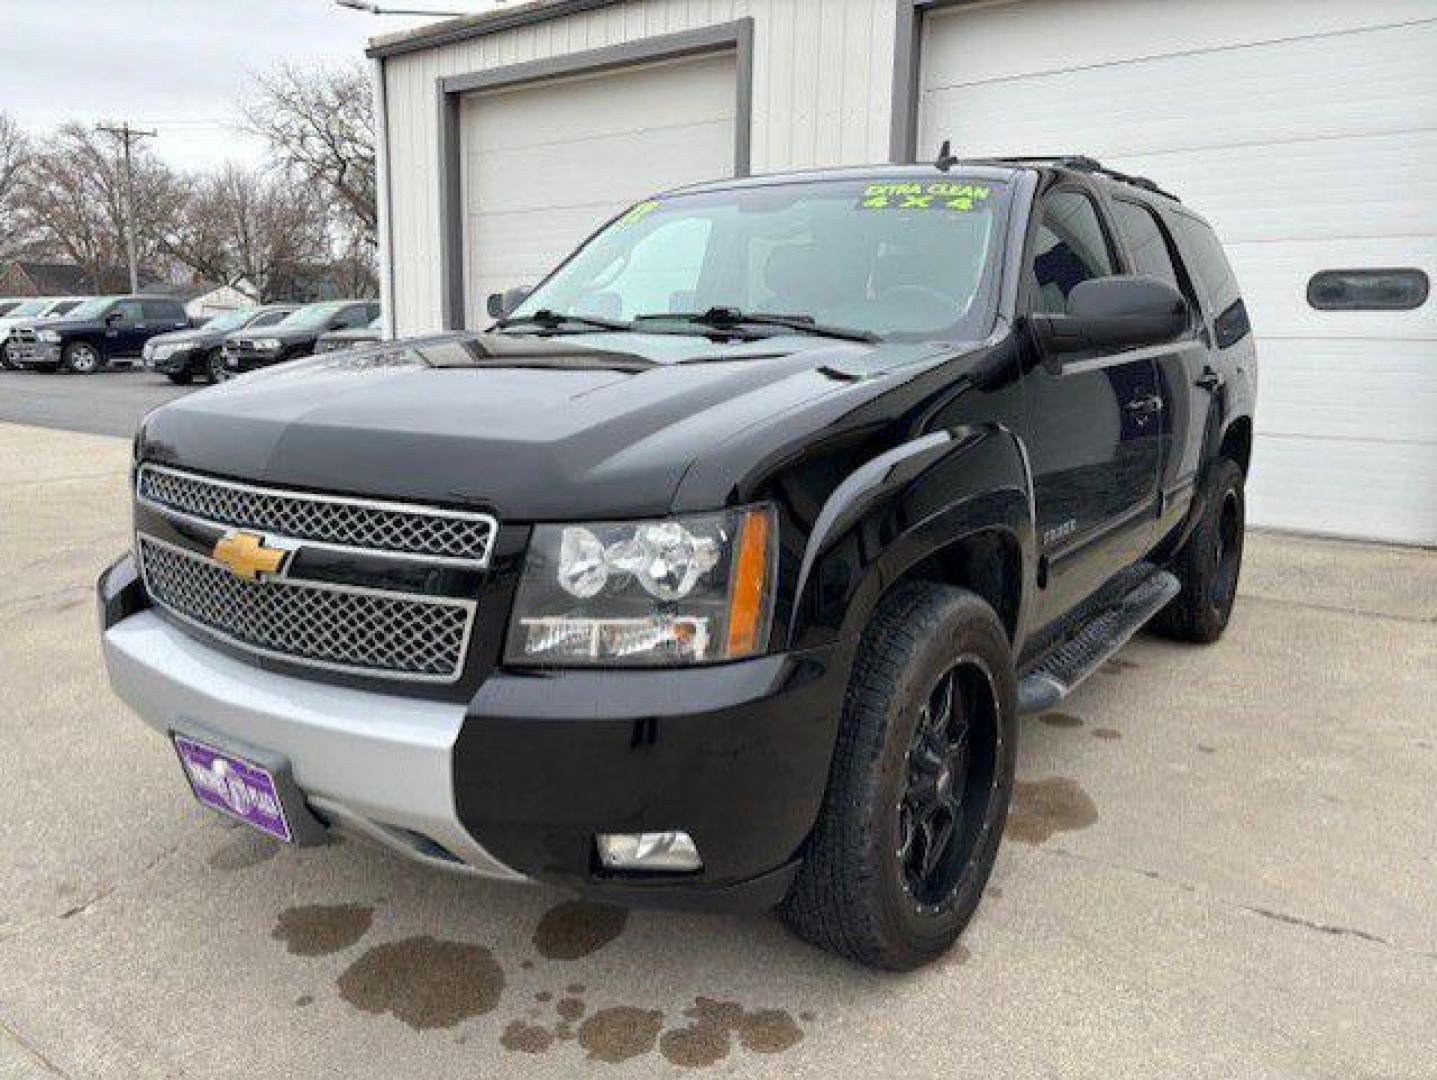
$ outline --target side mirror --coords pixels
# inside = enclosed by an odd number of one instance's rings
[[[106,314],[104,318],[105,325],[110,326],[116,325],[124,321],[124,317],[123,313],[117,311],[113,311]]]
[[[1099,350],[1161,345],[1177,339],[1189,327],[1190,315],[1187,301],[1173,286],[1158,279],[1144,276],[1113,276],[1085,281],[1074,287],[1068,297],[1066,315],[1038,315],[1033,318],[1035,329],[1045,350],[1051,354],[1090,352]]]
[[[488,315],[496,320],[505,318],[513,312],[531,293],[533,289],[521,287],[508,289],[500,293],[495,293],[488,296],[486,304]]]

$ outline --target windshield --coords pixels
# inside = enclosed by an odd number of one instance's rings
[[[512,314],[516,321],[540,312],[627,321],[643,316],[704,312],[714,308],[811,318],[817,323],[908,341],[981,334],[991,319],[998,247],[1009,200],[1006,185],[998,181],[965,179],[957,174],[938,180],[814,181],[668,197],[638,204],[591,239]]]
[[[228,332],[244,326],[254,314],[254,309],[247,308],[228,312],[215,316],[203,324],[203,330],[214,332]]]
[[[43,312],[47,304],[46,300],[31,300],[23,302],[11,310],[8,314],[10,318],[16,318],[37,315]]]
[[[318,327],[326,324],[336,315],[348,306],[348,302],[341,301],[312,304],[298,309],[279,322],[278,327],[302,329]]]
[[[111,298],[99,297],[86,300],[80,304],[69,313],[69,318],[96,318],[107,309],[113,302]]]
[[[68,314],[79,305],[82,301],[74,300],[66,300],[55,303],[46,314],[57,317]]]

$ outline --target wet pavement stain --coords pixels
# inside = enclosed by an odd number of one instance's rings
[[[1090,733],[1097,739],[1108,741],[1118,740],[1122,738],[1121,734],[1118,730],[1106,727],[1096,728]]]
[[[698,1068],[713,1064],[729,1055],[734,1035],[750,1051],[768,1054],[783,1052],[803,1039],[802,1030],[787,1011],[777,1010],[746,1011],[739,1003],[696,997],[694,1004],[683,1012],[691,1021],[686,1027],[665,1032],[659,1042],[660,1051],[670,1063],[688,1068]]]
[[[290,908],[281,912],[271,937],[285,943],[288,952],[295,955],[314,957],[336,953],[357,943],[372,925],[374,908],[352,904],[337,905],[313,905]]]
[[[480,946],[419,936],[372,947],[341,975],[336,983],[343,999],[364,1012],[376,1014],[390,1013],[415,1030],[453,1027],[463,1021],[492,1011],[499,1003],[505,983],[504,973],[489,950]]]
[[[1113,657],[1104,663],[1101,667],[1101,671],[1108,674],[1119,674],[1128,670],[1139,669],[1141,665],[1133,661],[1127,660],[1120,657]]]
[[[540,955],[548,959],[569,961],[583,958],[608,945],[622,933],[628,918],[628,910],[615,906],[578,901],[570,901],[559,904],[545,913],[534,933],[533,944]]]
[[[312,995],[304,994],[295,999],[294,1005],[301,1008],[306,1007],[313,1003],[315,999]]]
[[[1216,749],[1212,746],[1201,744],[1197,744],[1196,749],[1198,752],[1206,754],[1212,754],[1216,753]]]
[[[565,987],[566,994],[573,995],[580,995],[586,992],[586,986],[581,983],[571,983]]]
[[[584,1001],[574,997],[566,997],[558,1002],[555,1008],[558,1015],[566,1022],[573,1023],[581,1019],[587,1010]]]
[[[1038,717],[1039,721],[1047,726],[1060,729],[1073,729],[1082,727],[1085,723],[1081,718],[1067,713],[1054,711],[1042,714]]]
[[[611,1064],[617,1064],[651,1052],[657,1043],[663,1026],[663,1014],[658,1010],[649,1010],[628,1006],[617,1006],[600,1010],[585,1020],[578,1030],[578,1042],[589,1059]]]
[[[281,844],[254,833],[246,832],[238,834],[209,856],[208,865],[213,869],[231,871],[245,869],[265,862],[275,857],[280,850]]]
[[[555,1036],[545,1027],[515,1020],[507,1026],[501,1036],[500,1042],[502,1047],[509,1051],[532,1054],[541,1054],[553,1047]]]
[[[1037,781],[1020,781],[1016,783],[1006,828],[1006,836],[1013,841],[1036,845],[1044,842],[1055,833],[1086,828],[1099,820],[1095,804],[1079,784],[1069,778],[1051,778]]]
[[[536,1001],[542,1004],[545,1004],[553,1000],[553,994],[549,991],[539,991],[534,996]]]

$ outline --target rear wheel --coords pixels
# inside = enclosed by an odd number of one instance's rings
[[[967,590],[917,583],[901,587],[884,601],[864,637],[851,677],[825,801],[799,873],[779,912],[784,920],[803,939],[862,963],[891,970],[911,970],[939,956],[953,944],[976,909],[996,856],[1011,794],[1016,751],[1016,698],[1010,646],[1001,622],[985,602]]]
[[[86,342],[73,342],[65,346],[62,355],[63,368],[78,374],[93,374],[104,365],[99,352],[94,346]]]
[[[1228,624],[1236,595],[1242,560],[1245,526],[1245,479],[1239,464],[1225,457],[1215,463],[1209,478],[1202,518],[1170,567],[1180,580],[1181,592],[1154,620],[1153,628],[1168,637],[1199,643],[1218,641]]]

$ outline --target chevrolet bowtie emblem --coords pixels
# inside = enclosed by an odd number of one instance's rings
[[[279,572],[283,566],[288,553],[284,550],[267,547],[262,536],[252,533],[240,531],[224,536],[213,547],[212,557],[224,565],[237,576],[247,581],[257,581],[262,574],[274,574]]]

